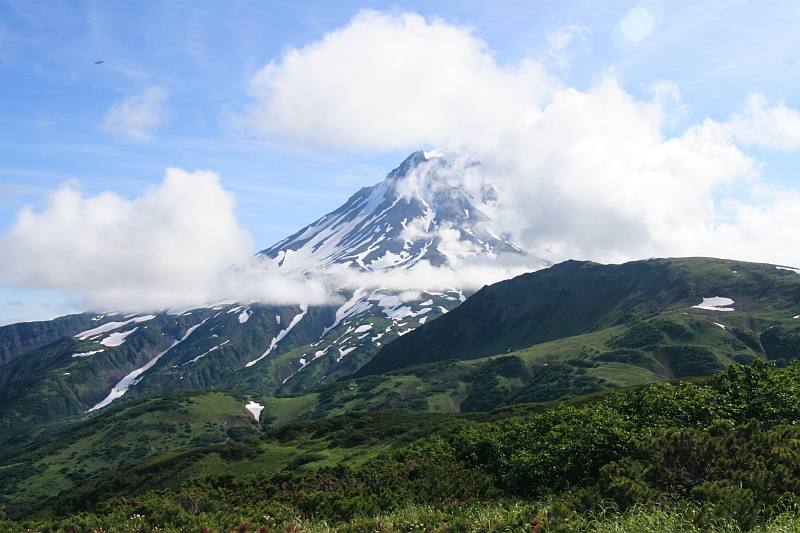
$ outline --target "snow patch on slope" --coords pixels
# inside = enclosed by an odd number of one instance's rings
[[[354,333],[357,334],[363,333],[369,331],[373,328],[373,324],[364,324],[355,328]]]
[[[230,340],[226,340],[220,344],[215,346],[203,353],[186,362],[182,366],[197,362],[197,361],[206,356],[212,352],[217,350],[226,344],[230,343]]]
[[[79,333],[73,336],[79,340],[85,340],[92,337],[118,329],[132,323],[139,323],[151,320],[157,317],[154,315],[145,315],[121,322],[112,321],[91,329]]]
[[[133,333],[139,328],[137,326],[132,329],[127,331],[121,332],[116,332],[112,333],[107,337],[101,340],[100,343],[101,344],[108,347],[115,347],[119,346],[124,343],[126,338]]]
[[[357,347],[353,346],[354,347],[344,348],[339,348],[340,355],[337,357],[336,362],[341,362],[342,359],[350,353],[354,351]]]
[[[329,326],[325,327],[320,338],[325,337],[325,335],[339,325],[344,320],[349,317],[369,310],[371,306],[366,296],[366,291],[363,289],[357,289],[349,300],[337,309],[334,322]]]
[[[253,417],[256,422],[258,422],[260,418],[260,415],[264,408],[264,406],[256,402],[251,400],[245,405],[245,409],[249,411]]]
[[[301,308],[301,312],[294,317],[286,329],[280,331],[277,336],[273,338],[268,349],[259,357],[245,364],[245,367],[251,367],[269,355],[277,346],[280,341],[301,321],[308,311],[308,306],[304,304]]]
[[[100,353],[104,351],[104,349],[98,349],[100,350],[95,350],[91,351],[74,353],[70,356],[73,358],[88,357],[97,353]]]
[[[132,386],[139,382],[143,374],[157,363],[158,360],[175,347],[186,340],[195,330],[208,320],[207,319],[194,326],[190,327],[181,339],[174,341],[170,347],[160,353],[141,367],[133,371],[124,377],[114,386],[106,397],[91,408],[87,412],[98,410],[108,405],[125,394]]]
[[[724,297],[715,296],[713,297],[704,297],[701,303],[691,307],[694,308],[713,311],[728,312],[735,311],[734,307],[725,307],[733,304],[735,300]]]

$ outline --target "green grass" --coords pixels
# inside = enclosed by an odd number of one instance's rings
[[[176,451],[230,441],[229,431],[237,428],[245,434],[255,434],[257,427],[245,409],[243,400],[225,393],[205,392],[195,395],[175,394],[171,397],[151,399],[110,409],[51,437],[45,438],[20,450],[1,466],[7,475],[0,482],[0,493],[11,494],[13,485],[14,501],[32,503],[56,495],[98,475],[107,475],[126,465],[137,463],[147,458]]]
[[[487,410],[522,402],[546,402],[606,389],[634,386],[665,379],[716,373],[735,361],[742,362],[764,357],[734,336],[732,329],[754,323],[754,317],[746,313],[728,313],[722,317],[699,310],[670,310],[624,326],[614,326],[583,334],[538,344],[503,354],[466,360],[447,361],[405,368],[384,375],[342,381],[320,389],[314,407],[296,411],[298,417],[304,419],[341,415],[349,412],[404,409],[413,411],[458,412],[464,410]],[[636,331],[644,326],[655,329],[660,336],[656,342],[638,339]],[[513,361],[518,361],[515,371],[505,374],[501,371]],[[730,330],[721,329],[715,322],[725,323]]]
[[[690,505],[638,505],[623,512],[608,510],[582,515],[553,516],[552,504],[544,503],[528,503],[511,500],[499,502],[476,502],[439,507],[426,505],[410,505],[391,512],[369,517],[362,517],[340,522],[333,522],[307,519],[300,516],[278,517],[267,514],[257,517],[211,515],[204,513],[186,517],[181,529],[157,528],[161,531],[199,531],[210,525],[210,531],[230,531],[247,524],[247,530],[294,531],[309,533],[405,532],[412,531],[451,532],[471,531],[482,532],[498,531],[530,533],[533,525],[539,524],[542,532],[553,533],[740,533],[747,531],[754,533],[794,533],[800,529],[800,516],[797,511],[783,513],[750,530],[742,530],[735,521],[711,517],[714,509],[703,509]],[[126,507],[113,514],[101,516],[85,515],[55,523],[44,522],[47,530],[55,533],[79,530],[92,530],[110,533],[137,531],[153,531],[153,517],[134,512]],[[30,526],[42,527],[42,522],[16,523],[0,521],[0,530],[10,532],[26,532]]]
[[[540,523],[541,531],[549,533],[730,533],[744,532],[735,521],[713,518],[713,509],[701,509],[693,505],[664,506],[638,505],[621,513],[611,509],[584,515],[552,516],[552,507],[545,503],[533,504],[515,501],[448,506],[442,509],[430,506],[408,506],[393,512],[369,518],[361,518],[342,523],[330,524],[323,522],[298,520],[297,529],[311,533],[382,531],[429,531],[444,532],[467,531],[502,531],[528,533],[532,532],[532,524]],[[796,512],[787,512],[771,519],[766,523],[749,530],[753,533],[793,533],[800,530],[800,515]]]
[[[552,507],[546,503],[528,503],[512,500],[500,502],[477,502],[444,506],[410,505],[391,512],[371,517],[362,517],[340,522],[312,520],[297,516],[275,518],[268,514],[257,517],[211,515],[204,513],[186,519],[181,528],[157,528],[161,531],[199,531],[210,525],[210,531],[231,531],[246,524],[247,530],[292,531],[315,533],[406,532],[410,531],[455,532],[469,531],[482,532],[498,531],[531,533],[533,524],[539,524],[543,533],[744,533],[793,533],[800,530],[800,516],[796,511],[783,513],[752,529],[743,530],[734,521],[707,516],[713,511],[700,509],[690,505],[636,506],[623,512],[610,510],[584,515],[552,516]],[[110,533],[137,531],[153,531],[153,517],[123,509],[117,513],[103,516],[85,515],[54,523],[44,522],[47,530],[54,533],[81,530],[103,531]],[[42,527],[43,522],[17,523],[0,521],[0,530],[10,532],[28,532],[30,526]]]
[[[515,406],[488,415],[388,413],[354,414],[311,422],[297,422],[239,442],[166,452],[123,469],[119,474],[99,473],[23,515],[37,521],[9,525],[37,530],[143,529],[228,531],[240,527],[311,531],[392,531],[418,529],[437,531],[492,530],[523,531],[538,521],[545,531],[778,531],[796,528],[800,491],[800,440],[796,424],[800,419],[800,364],[777,370],[761,362],[748,367],[733,367],[723,374],[700,382],[658,383],[548,405]],[[241,406],[242,399],[181,397],[171,401],[209,416],[230,416],[220,403]],[[503,373],[519,368],[514,365],[500,369]],[[11,507],[17,517],[23,510]]]
[[[318,395],[314,393],[304,394],[304,395],[289,397],[269,397],[256,399],[266,407],[261,415],[264,422],[273,427],[279,427],[284,425],[301,417],[312,410],[318,404]]]

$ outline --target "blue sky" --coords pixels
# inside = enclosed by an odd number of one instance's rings
[[[410,151],[410,147],[353,151],[310,145],[277,136],[255,136],[237,126],[235,117],[252,102],[247,85],[254,74],[289,48],[302,47],[347,24],[359,11],[412,12],[457,26],[468,26],[487,46],[499,65],[512,65],[527,57],[545,58],[551,46],[548,37],[565,28],[580,28],[567,66],[553,67],[564,84],[585,91],[611,71],[623,89],[636,97],[647,98],[654,83],[668,80],[680,88],[682,109],[663,128],[678,132],[707,118],[722,122],[742,108],[750,93],[759,92],[770,102],[800,109],[800,4],[792,0],[768,2],[728,1],[487,2],[463,1],[445,2],[153,2],[0,2],[0,82],[3,104],[0,108],[0,234],[6,233],[23,205],[41,207],[50,193],[64,183],[72,183],[87,196],[110,190],[130,199],[161,183],[165,168],[210,169],[219,174],[223,187],[236,195],[238,222],[252,235],[255,248],[264,248],[341,204],[354,191],[379,180]],[[147,128],[145,138],[131,138],[103,125],[111,107],[154,86],[163,91],[157,125]],[[800,151],[753,147],[746,152],[761,164],[764,181],[794,188],[800,179]],[[0,320],[41,314],[54,293],[0,288]],[[637,8],[650,17],[633,30],[644,34],[625,37],[624,21]]]

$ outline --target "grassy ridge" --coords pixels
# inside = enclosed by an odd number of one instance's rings
[[[450,313],[406,335],[385,347],[357,375],[379,374],[411,366],[450,359],[467,360],[520,350],[542,343],[597,331],[614,326],[627,324],[669,311],[688,312],[705,297],[724,296],[735,300],[737,313],[755,315],[767,320],[791,320],[800,302],[800,276],[793,272],[777,269],[772,265],[703,258],[638,260],[620,265],[602,265],[590,262],[568,261],[543,270],[523,275],[483,288]],[[756,325],[757,335],[763,331]]]

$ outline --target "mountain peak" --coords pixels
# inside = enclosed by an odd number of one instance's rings
[[[394,169],[387,175],[387,179],[396,179],[404,177],[410,172],[421,164],[427,161],[427,159],[424,152],[420,150],[412,153],[404,159],[402,163],[398,167]]]
[[[391,171],[387,176],[387,180],[392,181],[408,177],[410,173],[424,164],[435,159],[440,159],[442,163],[446,163],[445,157],[446,153],[445,148],[438,148],[433,150],[427,151],[418,150],[407,156],[399,166]]]
[[[444,168],[449,173],[459,172],[446,158],[443,148],[429,152],[417,151],[411,154],[380,183],[362,189],[348,199],[344,205],[273,246],[260,252],[260,256],[271,259],[279,269],[291,271],[307,271],[323,269],[334,264],[342,264],[366,271],[400,267],[407,268],[425,260],[436,266],[455,263],[467,256],[494,256],[501,253],[521,254],[521,250],[508,240],[493,234],[486,227],[489,219],[468,197],[464,191],[440,173]],[[410,179],[417,169],[421,169],[420,180]]]

